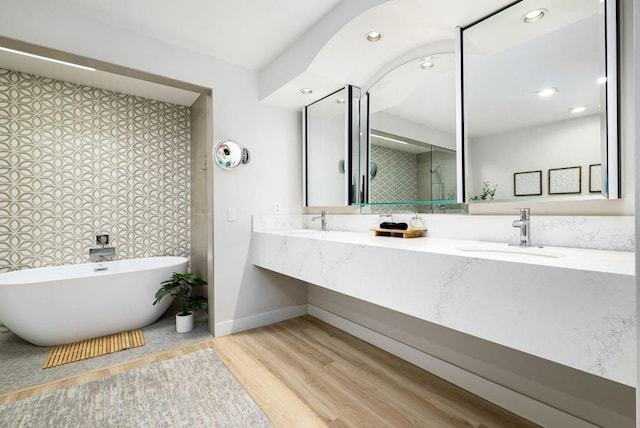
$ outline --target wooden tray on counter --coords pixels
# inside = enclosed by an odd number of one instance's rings
[[[412,238],[421,237],[428,229],[414,230],[404,230],[392,229],[374,228],[370,229],[375,232],[375,236],[387,236],[407,238]]]

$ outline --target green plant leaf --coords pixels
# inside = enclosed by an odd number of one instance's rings
[[[190,297],[189,301],[189,305],[190,311],[201,310],[206,310],[208,306],[208,300],[206,297],[200,296],[196,296],[194,297]]]
[[[173,288],[167,287],[163,287],[159,289],[158,289],[155,295],[155,301],[153,302],[153,306],[154,305],[160,302],[165,296],[170,295],[171,295],[172,289]]]
[[[168,295],[173,296],[176,304],[182,314],[195,310],[205,310],[208,306],[208,302],[206,298],[201,296],[192,297],[191,293],[194,287],[202,286],[207,284],[198,273],[186,273],[184,274],[173,272],[171,278],[161,282],[161,287],[155,294],[156,299],[153,304],[157,304],[162,298]]]

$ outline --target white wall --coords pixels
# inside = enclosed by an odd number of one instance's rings
[[[599,114],[589,116],[487,136],[470,139],[468,143],[468,154],[471,161],[468,173],[473,187],[467,189],[467,193],[472,196],[481,193],[483,181],[490,181],[492,185],[498,185],[495,199],[514,199],[513,173],[542,170],[542,195],[538,198],[549,198],[567,195],[548,195],[548,170],[554,168],[582,166],[582,195],[589,195],[589,165],[601,163],[600,124]],[[534,198],[528,195],[527,200]]]
[[[251,263],[249,251],[251,234],[251,215],[255,213],[272,213],[275,200],[281,202],[283,212],[301,212],[300,114],[259,104],[256,73],[209,57],[134,34],[78,14],[63,4],[41,0],[24,1],[10,0],[3,2],[0,17],[0,35],[11,38],[147,72],[212,88],[214,142],[230,137],[251,151],[251,162],[232,171],[226,171],[216,168],[214,172],[214,237],[215,321],[222,334],[239,328],[228,321],[305,304],[307,297],[306,288],[297,281],[257,269]],[[228,208],[237,208],[237,222],[226,221]]]

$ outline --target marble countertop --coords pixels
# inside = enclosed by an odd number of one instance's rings
[[[405,238],[381,236],[374,236],[373,232],[322,231],[315,229],[291,229],[259,232],[283,236],[293,239],[303,239],[322,240],[368,246],[457,256],[546,266],[634,276],[635,272],[635,253],[631,252],[547,246],[541,247],[524,247],[510,246],[505,243],[427,237],[413,238]]]

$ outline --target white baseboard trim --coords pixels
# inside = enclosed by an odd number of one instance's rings
[[[308,314],[417,366],[495,404],[542,426],[560,426],[566,428],[574,428],[597,427],[585,421],[481,377],[379,333],[314,305],[308,304]]]
[[[262,313],[242,318],[235,319],[218,323],[215,324],[215,337],[225,336],[247,330],[275,323],[308,314],[308,304],[292,306],[272,311]]]

